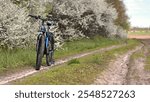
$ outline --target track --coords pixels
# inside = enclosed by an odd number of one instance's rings
[[[130,57],[133,53],[141,49],[143,46],[139,46],[141,47],[138,47],[135,49],[128,52],[123,55],[119,56],[120,57],[116,59],[116,60],[112,62],[108,65],[108,69],[105,70],[102,74],[103,75],[101,75],[95,80],[94,84],[99,85],[122,85],[126,84],[126,76],[128,72],[129,66],[128,67]]]
[[[140,39],[142,46],[140,46],[133,50],[129,51],[123,55],[121,55],[115,60],[109,63],[108,67],[102,74],[98,76],[94,83],[94,84],[99,85],[150,85],[150,71],[145,70],[144,67],[146,63],[146,59],[148,52],[149,47],[150,49],[150,40],[148,39]],[[133,54],[139,54],[139,51],[143,56],[144,57],[139,57],[132,59],[131,56]]]
[[[55,62],[55,64],[50,67],[46,67],[42,66],[40,71],[45,70],[47,70],[54,67],[55,66],[60,65],[69,61],[73,59],[79,58],[89,55],[96,53],[102,52],[100,53],[113,49],[118,48],[126,45],[119,45],[117,46],[113,46],[105,48],[100,49],[93,51],[85,53],[75,55],[68,57],[64,59],[61,59]],[[12,81],[23,78],[28,76],[39,72],[39,71],[34,70],[34,68],[26,70],[25,70],[21,72],[17,72],[10,75],[4,77],[0,77],[0,84],[3,85],[1,84],[6,84]]]

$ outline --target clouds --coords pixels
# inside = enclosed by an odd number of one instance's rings
[[[149,3],[150,5],[150,0],[124,0],[124,2],[126,6],[128,15],[129,15],[131,24],[133,26],[134,26],[149,27],[150,25],[150,10]]]

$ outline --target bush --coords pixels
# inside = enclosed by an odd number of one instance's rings
[[[12,49],[18,47],[27,47],[31,44],[35,43],[37,30],[38,30],[38,24],[35,20],[31,20],[28,16],[29,14],[46,16],[49,12],[52,12],[53,16],[59,19],[58,24],[58,28],[51,30],[54,32],[56,43],[54,44],[58,47],[64,43],[64,41],[69,41],[73,39],[76,39],[86,37],[92,37],[96,35],[100,35],[108,37],[117,36],[122,37],[126,36],[125,32],[119,27],[114,24],[114,22],[117,18],[117,14],[116,9],[111,5],[107,5],[109,4],[104,1],[106,0],[43,0],[1,0],[0,3],[0,47],[5,48]]]
[[[54,0],[53,2],[54,6],[53,11],[54,16],[58,17],[59,19],[59,32],[62,38],[67,40],[70,39],[78,37],[82,37],[89,36],[89,37],[94,36],[97,34],[108,37],[109,36],[113,36],[117,34],[117,30],[118,28],[114,23],[114,22],[117,18],[117,14],[116,10],[112,5],[108,5],[104,0],[66,0]]]

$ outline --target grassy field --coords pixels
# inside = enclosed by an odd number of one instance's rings
[[[133,40],[129,40],[128,43],[128,45],[123,47],[111,50],[104,53],[99,53],[92,55],[87,56],[83,58],[77,59],[72,60],[67,63],[63,64],[64,65],[57,66],[47,71],[43,71],[38,73],[31,76],[26,77],[26,78],[15,81],[13,84],[21,84],[26,85],[24,84],[33,85],[33,84],[36,85],[42,84],[48,85],[46,84],[55,85],[76,85],[92,84],[96,77],[101,74],[102,71],[107,68],[108,63],[116,58],[120,55],[130,50],[135,48],[139,43],[137,41]]]
[[[131,35],[129,34],[134,35],[150,35],[150,31],[143,31],[145,32],[141,31],[137,31],[139,32],[130,32],[127,34]]]
[[[30,68],[35,66],[35,64],[36,52],[34,47],[29,47],[29,48],[9,50],[0,50],[0,73],[1,75],[9,72],[15,72],[17,70],[23,70],[25,68]],[[97,49],[100,48],[106,47],[108,46],[120,44],[124,43],[124,41],[118,40],[116,39],[114,40],[106,38],[98,37],[96,37],[92,39],[82,39],[77,41],[69,42],[65,43],[62,49],[58,49],[55,53],[55,59],[57,59],[71,55],[76,54],[83,52],[84,52]],[[43,64],[45,64],[45,59],[43,59]]]

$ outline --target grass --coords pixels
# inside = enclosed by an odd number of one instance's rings
[[[145,56],[144,51],[145,53],[145,48],[143,48],[143,49],[131,55],[131,60],[130,58],[131,61],[129,62],[132,62],[140,58],[146,58],[146,59],[145,63],[144,68],[146,71],[150,71],[150,49],[147,50],[149,50],[147,54]]]
[[[29,47],[29,48],[9,50],[0,50],[0,74],[5,74],[7,72],[15,72],[16,70],[20,70],[24,69],[24,67],[32,66],[32,68],[35,64],[36,52],[34,47]],[[123,42],[124,41],[116,40],[112,40],[107,38],[97,37],[96,38],[90,39],[82,39],[77,41],[69,42],[65,43],[62,49],[55,51],[55,59],[57,59],[65,57],[71,55],[80,53],[97,49],[113,45],[122,44]],[[45,58],[44,60],[43,58],[44,61],[43,61],[45,65]]]
[[[58,66],[53,67],[55,68],[50,69],[47,71],[43,71],[27,77],[23,79],[18,80],[14,82],[13,83],[13,84],[30,85],[41,85],[39,84],[46,85],[82,85],[93,84],[94,81],[97,76],[101,74],[101,72],[107,68],[108,63],[112,60],[114,60],[118,56],[130,50],[135,48],[138,44],[138,42],[134,40],[129,40],[128,43],[128,45],[123,47],[111,50],[104,53],[99,53],[92,55],[87,56],[83,58],[73,60],[69,62],[70,64],[66,63],[62,65]]]
[[[57,59],[61,57],[59,56],[64,57],[70,55],[77,54],[83,52],[90,51],[101,48],[107,47],[113,45],[123,44],[125,42],[118,39],[113,40],[113,39],[98,37],[96,37],[92,39],[81,39],[77,41],[70,42],[66,42],[63,47],[63,49],[58,51],[55,53],[55,58]]]
[[[22,67],[26,65],[28,66],[31,65],[29,66],[34,66],[36,56],[35,58],[35,49],[34,49],[31,47],[26,49],[22,49],[6,50],[1,50],[0,53],[0,74],[3,74],[5,72],[12,71],[12,73],[15,69],[19,69],[19,67]]]
[[[148,52],[146,59],[145,70],[150,71],[150,49],[149,47]]]
[[[145,56],[143,52],[144,52],[144,49],[141,50],[131,55],[131,60],[134,60],[140,58],[144,58]]]
[[[80,64],[80,61],[77,59],[73,59],[69,61],[68,64],[69,65],[76,64]]]
[[[150,35],[150,31],[146,31],[142,32],[143,31],[140,31],[136,32],[129,32],[129,35]]]
[[[141,59],[141,58],[144,59],[145,58],[144,51],[145,53],[145,48],[143,47],[142,49],[133,53],[130,57],[129,64],[128,63],[129,68],[129,73],[132,74],[136,80],[138,77],[137,72],[135,71],[133,72],[131,70],[132,68],[136,63],[135,61]],[[130,70],[132,72],[132,73],[130,73]]]

